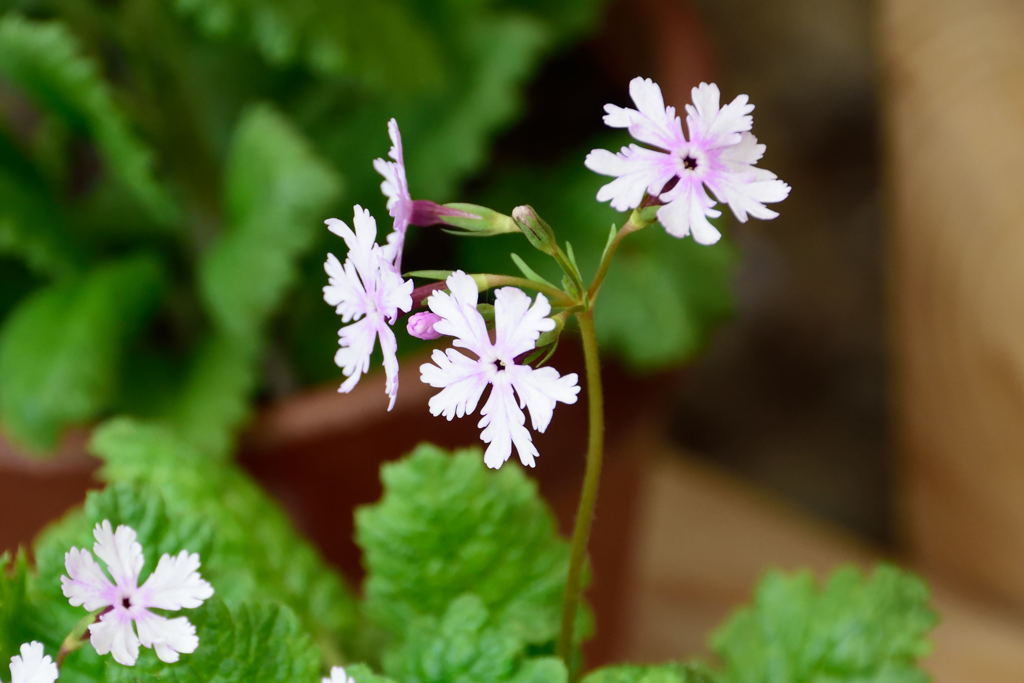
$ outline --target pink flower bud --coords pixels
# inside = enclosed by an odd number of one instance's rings
[[[435,323],[441,320],[441,317],[431,312],[419,312],[410,316],[407,323],[407,332],[413,337],[425,340],[439,339],[442,335],[436,332],[434,328]]]

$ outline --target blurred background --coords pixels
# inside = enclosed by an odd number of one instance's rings
[[[718,81],[726,99],[746,92],[755,104],[755,133],[769,147],[762,163],[794,187],[775,221],[722,225],[727,239],[708,249],[650,230],[631,238],[609,279],[597,322],[608,360],[612,453],[595,548],[600,649],[605,658],[658,659],[700,653],[706,635],[768,565],[826,567],[890,556],[931,578],[945,619],[931,667],[938,680],[1020,681],[1024,675],[1024,454],[1024,374],[1019,161],[1024,150],[1024,5],[1012,0],[905,0],[749,3],[738,0],[523,0],[338,2],[210,0],[6,0],[0,29],[0,541],[12,549],[84,494],[94,466],[85,449],[89,426],[118,413],[159,421],[213,454],[232,453],[288,506],[297,521],[354,580],[360,567],[337,510],[375,498],[377,465],[426,437],[451,446],[474,441],[473,427],[431,424],[414,372],[405,378],[396,414],[385,417],[379,380],[344,398],[334,393],[337,319],[320,297],[324,253],[341,247],[321,226],[327,215],[347,219],[357,202],[388,223],[371,160],[387,153],[386,119],[399,119],[413,197],[486,204],[502,212],[529,202],[575,247],[585,273],[592,271],[614,212],[592,200],[602,181],[581,166],[586,151],[627,142],[600,122],[604,103],[626,104],[629,78],[649,74],[678,108],[702,79]],[[510,272],[509,250],[544,268],[515,237],[460,241],[435,230],[415,230],[404,266]],[[570,409],[545,438],[539,481],[565,525],[575,502],[581,414]],[[413,370],[425,348],[409,342],[402,350]],[[561,363],[578,364],[578,354],[565,348]]]

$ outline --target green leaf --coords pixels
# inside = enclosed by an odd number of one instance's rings
[[[279,113],[266,105],[249,108],[242,116],[235,133],[226,170],[227,230],[205,255],[200,264],[199,280],[203,299],[218,328],[238,341],[258,348],[262,330],[294,279],[297,262],[322,226],[323,211],[339,192],[340,184],[333,171],[317,158],[306,142]]]
[[[509,255],[514,264],[525,277],[530,280],[557,289],[553,284],[540,275],[532,268],[519,256],[513,251]]]
[[[134,135],[101,75],[101,69],[93,60],[82,54],[73,35],[60,23],[32,21],[13,14],[0,18],[0,74],[21,90],[46,112],[58,118],[66,125],[92,139],[110,172],[132,192],[137,201],[149,210],[154,218],[166,223],[172,222],[177,214],[177,207],[153,174],[152,152]]]
[[[937,621],[928,604],[929,594],[924,582],[892,566],[880,566],[868,578],[852,567],[836,571],[821,589],[808,572],[789,576],[775,572],[766,576],[757,589],[753,605],[737,612],[713,635],[712,646],[726,664],[722,679],[725,683],[843,683],[924,683],[930,679],[917,665],[917,660],[931,650],[927,635]]]
[[[249,602],[229,607],[215,596],[201,607],[185,613],[196,627],[200,645],[194,653],[183,655],[177,663],[169,664],[159,661],[151,650],[143,649],[136,666],[128,668],[107,660],[106,679],[112,683],[135,683],[141,680],[159,679],[175,683],[251,683],[257,681],[275,681],[301,683],[312,683],[319,678],[320,659],[316,649],[292,612],[285,606],[269,603]]]
[[[82,249],[73,233],[67,229],[67,219],[58,207],[56,199],[37,168],[14,147],[4,134],[0,133],[0,253],[16,255],[36,273],[54,276],[66,275],[77,268],[82,260]]]
[[[319,3],[314,0],[294,0],[284,3],[266,0],[177,0],[176,7],[183,13],[194,17],[205,32],[215,36],[240,35],[257,46],[266,60],[279,65],[300,62],[326,74],[347,76],[351,79],[381,87],[398,86],[425,88],[437,82],[441,66],[437,38],[422,30],[408,3],[394,0],[377,0],[369,3],[356,0],[340,0],[330,3]]]
[[[517,468],[508,467],[496,472],[486,469],[478,449],[450,454],[433,446],[422,445],[404,460],[381,467],[385,494],[379,503],[356,510],[356,532],[368,574],[364,588],[367,613],[392,635],[401,635],[418,616],[442,617],[452,601],[470,588],[490,614],[490,619],[507,633],[531,644],[548,644],[558,632],[569,546],[557,536],[553,519],[537,492],[535,484]]]
[[[547,683],[557,683],[568,679],[564,665],[552,656],[530,661],[525,659],[525,644],[522,639],[489,625],[488,610],[476,595],[468,594],[455,599],[440,618],[436,616],[421,617],[407,629],[407,637],[401,647],[385,654],[384,667],[387,673],[401,683],[461,683],[515,681],[543,681]]]
[[[90,449],[105,461],[99,476],[109,482],[130,482],[155,488],[163,494],[172,515],[197,515],[209,521],[215,533],[215,553],[203,562],[221,598],[230,604],[239,604],[255,595],[274,597],[292,608],[320,647],[334,660],[351,641],[355,622],[355,603],[338,575],[328,567],[313,546],[299,536],[289,519],[266,493],[235,465],[218,461],[179,440],[163,428],[119,418],[103,425],[95,432]],[[258,529],[253,529],[254,520],[258,520]]]
[[[346,674],[357,683],[396,683],[393,679],[383,676],[374,673],[370,668],[363,664],[346,664],[343,668]]]
[[[724,241],[711,247],[695,244],[692,239],[673,239],[657,223],[624,239],[601,290],[595,309],[596,328],[602,348],[620,356],[636,369],[647,370],[685,361],[701,350],[714,330],[732,313],[730,282],[736,258],[733,249]],[[607,179],[589,171],[581,164],[586,152],[582,150],[555,169],[545,168],[543,174],[527,166],[502,173],[484,195],[484,204],[500,206],[528,201],[548,220],[560,240],[573,242],[575,257],[586,280],[594,276],[606,241],[606,226],[624,217],[595,199],[598,189]],[[491,272],[504,267],[504,259],[514,244],[499,237],[471,248],[460,245],[460,262],[473,271]],[[544,260],[530,261],[543,276],[557,277],[555,269]],[[593,147],[610,146],[601,139]]]
[[[162,287],[162,274],[158,263],[148,256],[138,256],[102,266],[82,277],[72,277],[37,292],[23,301],[8,317],[0,334],[0,415],[8,435],[32,448],[42,450],[53,447],[61,430],[67,426],[97,417],[108,405],[117,386],[119,357],[125,344],[153,308]]]
[[[707,668],[697,665],[687,665],[676,663],[671,664],[638,666],[634,665],[619,665],[601,669],[590,673],[582,679],[581,683],[713,683],[718,680]]]
[[[183,381],[170,403],[161,413],[159,419],[181,438],[205,453],[225,459],[231,454],[235,434],[249,415],[249,396],[257,383],[257,369],[253,351],[222,334],[215,334],[202,342],[192,359]]]

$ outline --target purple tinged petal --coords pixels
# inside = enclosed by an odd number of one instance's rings
[[[138,542],[136,532],[128,526],[120,525],[114,530],[109,520],[104,520],[95,526],[93,534],[95,539],[94,552],[106,565],[117,586],[123,590],[136,588],[144,560],[142,548]]]
[[[133,603],[145,608],[155,608],[173,610],[198,607],[214,593],[212,586],[202,578],[198,571],[201,563],[198,554],[183,551],[174,556],[166,554],[161,556],[156,568],[139,590],[137,596]]]
[[[134,666],[138,658],[140,642],[133,629],[133,620],[122,611],[111,611],[100,615],[99,620],[89,626],[90,640],[97,653],[101,655],[111,654],[115,661],[125,666]]]
[[[550,303],[543,294],[537,294],[533,301],[521,290],[511,287],[503,287],[495,291],[494,313],[495,317],[495,352],[500,358],[511,359],[533,350],[540,335],[555,328],[555,321],[548,317],[551,311]]]

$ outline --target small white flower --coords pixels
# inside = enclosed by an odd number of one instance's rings
[[[561,377],[552,367],[535,368],[517,363],[517,358],[533,350],[541,333],[554,329],[549,301],[539,293],[533,303],[523,291],[510,287],[497,288],[494,295],[495,341],[491,341],[484,319],[477,309],[478,289],[473,279],[462,271],[455,271],[446,280],[449,292],[437,291],[428,298],[428,307],[441,319],[434,324],[434,331],[454,338],[453,346],[465,348],[477,356],[472,358],[452,348],[445,351],[435,350],[431,358],[433,362],[420,365],[421,381],[441,390],[428,401],[431,415],[444,415],[447,420],[473,413],[486,387],[491,386],[490,393],[480,412],[481,439],[486,443],[485,464],[491,468],[499,468],[510,457],[513,444],[523,465],[534,467],[538,452],[526,427],[523,408],[528,409],[533,429],[543,433],[550,422],[556,403],[575,404],[579,388],[575,372]]]
[[[52,683],[58,679],[58,668],[49,656],[44,655],[43,645],[35,640],[21,645],[20,650],[20,655],[13,656],[10,661],[11,683]]]
[[[606,105],[604,121],[610,127],[627,128],[633,138],[656,149],[630,144],[616,154],[604,149],[592,150],[584,164],[595,173],[616,177],[598,191],[597,200],[608,201],[619,211],[637,208],[646,193],[664,202],[656,215],[667,232],[676,237],[691,235],[700,244],[713,244],[720,238],[720,233],[707,219],[720,216],[715,199],[728,205],[739,221],[745,222],[748,216],[769,220],[779,215],[764,204],[782,201],[790,193],[790,187],[769,171],[755,167],[766,149],[751,133],[753,108],[746,95],[739,95],[730,103],[720,107],[720,92],[715,84],[702,83],[692,89],[693,104],[686,106],[688,137],[684,133],[674,107],[666,107],[658,84],[649,79],[635,78],[630,82],[630,95],[637,109]]]
[[[322,683],[356,683],[354,678],[348,676],[343,668],[335,666],[330,670],[330,677],[322,678]]]
[[[324,267],[330,282],[323,289],[324,300],[335,308],[345,325],[339,330],[339,347],[334,359],[346,378],[339,388],[340,393],[350,392],[369,369],[371,355],[378,338],[382,349],[386,380],[385,390],[390,399],[388,410],[394,408],[398,387],[397,339],[391,329],[400,311],[407,312],[412,308],[412,280],[403,281],[399,271],[376,242],[377,233],[376,222],[369,212],[357,205],[354,209],[354,231],[342,221],[334,218],[325,221],[329,229],[345,241],[349,251],[343,265],[333,254],[328,254]]]
[[[213,587],[199,575],[200,560],[198,555],[183,550],[175,556],[163,554],[154,571],[140,587],[139,580],[144,561],[142,548],[133,529],[120,524],[115,531],[109,521],[105,520],[94,527],[94,553],[105,563],[110,579],[88,550],[73,547],[65,555],[66,576],[61,577],[63,592],[73,606],[82,606],[88,611],[104,610],[96,623],[89,627],[91,642],[99,655],[110,653],[116,662],[132,667],[137,660],[140,646],[152,648],[162,661],[172,663],[179,659],[179,653],[193,653],[199,645],[195,628],[185,617],[167,618],[156,613],[152,609],[172,611],[197,607],[214,594]]]
[[[387,208],[394,221],[394,228],[387,238],[387,245],[383,247],[386,257],[400,269],[405,236],[413,216],[414,202],[411,197],[406,176],[402,143],[400,131],[396,120],[392,117],[388,122],[388,132],[392,145],[388,152],[391,162],[380,158],[374,159],[373,164],[374,168],[384,179],[381,184],[381,191],[387,198]]]

